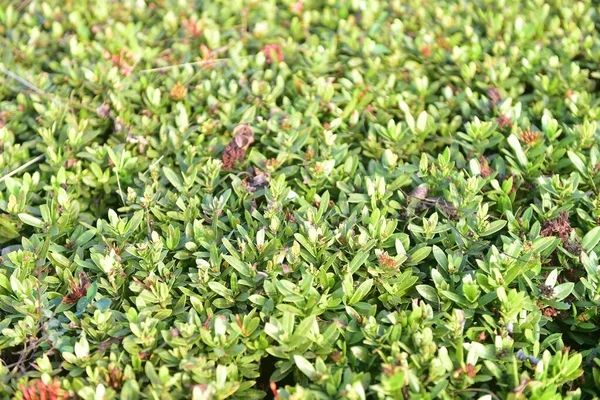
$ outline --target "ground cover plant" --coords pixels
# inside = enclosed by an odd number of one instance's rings
[[[600,8],[594,1],[433,0],[284,0],[191,2],[171,0],[82,1],[20,0],[0,5],[0,395],[18,399],[343,399],[524,399],[594,398],[600,387],[598,344],[600,287],[600,151],[599,116]]]

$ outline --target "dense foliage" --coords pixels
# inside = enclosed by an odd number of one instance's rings
[[[194,2],[170,0],[93,1],[89,0],[6,0],[0,4],[0,395],[20,399],[202,399],[249,398],[310,399],[592,398],[600,388],[599,328],[600,278],[600,144],[599,117],[600,8],[593,0],[426,0],[218,0]]]

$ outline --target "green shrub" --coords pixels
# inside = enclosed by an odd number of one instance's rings
[[[22,1],[0,4],[0,392],[5,399],[198,399],[253,398],[310,399],[593,398],[600,389],[598,343],[600,291],[600,151],[598,79],[600,9],[595,1],[437,0],[291,0],[185,2],[175,0],[77,1]]]

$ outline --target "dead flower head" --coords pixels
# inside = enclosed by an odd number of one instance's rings
[[[569,221],[569,216],[567,212],[561,212],[556,220],[547,221],[543,224],[543,228],[540,234],[545,237],[554,236],[558,237],[562,240],[563,244],[567,244],[572,228]]]
[[[495,87],[489,87],[487,91],[487,96],[490,100],[490,104],[493,106],[497,105],[502,99],[502,95],[499,89]]]
[[[240,124],[232,131],[235,135],[225,149],[222,158],[224,169],[232,169],[239,163],[244,160],[247,150],[252,143],[254,143],[254,133],[249,124]]]
[[[63,303],[68,304],[73,304],[78,302],[80,298],[86,296],[88,288],[90,287],[90,282],[87,276],[84,272],[79,272],[79,283],[74,279],[70,280],[69,283],[70,290],[68,295],[63,298]]]
[[[267,62],[268,63],[274,63],[273,54],[279,62],[283,62],[284,58],[283,54],[279,45],[275,44],[271,44],[264,46],[261,50],[261,52],[266,56]]]
[[[499,116],[496,120],[500,129],[503,129],[512,127],[512,121],[507,116],[503,114],[504,115]]]
[[[174,86],[172,88],[170,92],[170,98],[176,101],[183,100],[187,94],[187,90],[185,86],[179,82],[176,82]]]
[[[23,384],[20,385],[21,394],[25,400],[40,400],[44,399],[51,400],[64,400],[68,398],[68,392],[62,389],[58,379],[54,378],[52,382],[48,384],[43,381],[44,380],[39,379],[32,382],[27,386]]]
[[[527,129],[521,132],[520,135],[521,141],[525,143],[526,144],[532,144],[536,143],[539,139],[539,132],[536,131],[532,132],[529,126]]]

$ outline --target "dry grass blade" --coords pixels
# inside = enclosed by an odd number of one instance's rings
[[[42,90],[23,78],[8,70],[4,68],[0,67],[0,71],[9,77],[15,80],[24,85],[38,94],[43,95],[47,95],[49,94]],[[55,97],[51,95],[51,100],[57,104],[63,107],[68,108],[68,106],[64,103]]]
[[[231,60],[228,58],[222,58],[224,59],[205,60],[193,62],[174,65],[143,70],[139,71],[142,73],[159,72],[166,71],[171,69],[183,67],[188,66],[199,66],[206,67],[215,64],[225,63]]]
[[[45,158],[45,154],[43,154],[36,157],[5,175],[1,177],[0,178],[0,183],[7,179],[8,178],[15,175],[42,160]]]

